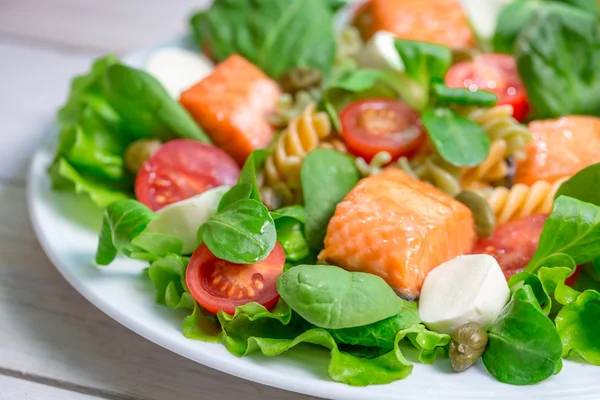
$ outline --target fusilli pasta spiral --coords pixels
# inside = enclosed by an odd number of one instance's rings
[[[489,190],[479,191],[479,194],[487,200],[496,217],[498,224],[502,224],[515,219],[538,213],[548,213],[552,211],[553,200],[556,193],[560,186],[568,178],[564,178],[554,183],[550,183],[545,181],[539,181],[530,186],[522,184],[517,184],[509,189],[505,187],[499,187]]]
[[[514,108],[510,105],[500,105],[485,109],[477,109],[469,114],[468,117],[477,123],[480,124],[490,137],[493,142],[499,139],[503,139],[506,143],[505,157],[512,156],[516,158],[521,159],[525,157],[525,147],[532,139],[531,133],[526,126],[519,123],[512,117]]]
[[[392,156],[387,152],[383,151],[376,154],[373,158],[369,164],[363,158],[359,157],[355,159],[355,164],[359,173],[361,177],[366,177],[378,174],[383,170],[384,166],[388,164],[392,160]]]
[[[299,91],[294,95],[287,93],[283,93],[277,102],[274,113],[268,116],[269,123],[275,128],[282,129],[286,128],[290,122],[298,117],[306,108],[309,104],[317,101],[321,96],[320,89],[314,88],[309,90],[303,90]]]
[[[342,153],[348,153],[347,147],[346,146],[344,142],[338,137],[334,137],[330,139],[328,139],[320,143],[319,148],[330,149],[332,149]]]
[[[363,48],[364,44],[358,29],[353,26],[346,26],[337,33],[336,40],[336,49],[335,64],[340,65],[349,59],[355,59]]]
[[[505,158],[507,147],[507,142],[503,139],[498,139],[493,141],[486,159],[480,164],[474,167],[465,169],[462,174],[461,179],[461,185],[466,189],[470,189],[479,186],[483,183],[487,185],[491,182],[502,180],[508,175],[509,169],[509,165]]]
[[[330,120],[325,112],[315,112],[315,104],[311,102],[297,118],[290,122],[286,130],[282,132],[276,143],[272,153],[267,158],[264,166],[265,184],[279,191],[285,186],[289,191],[288,195],[300,191],[300,169],[302,161],[307,154],[319,146],[322,140],[330,136],[332,130]],[[289,202],[290,197],[283,194]]]
[[[425,156],[416,157],[410,162],[405,157],[401,157],[398,161],[398,166],[407,173],[413,177],[430,183],[449,195],[454,196],[461,191],[460,174],[463,169],[453,166],[442,159],[436,154],[430,154]]]

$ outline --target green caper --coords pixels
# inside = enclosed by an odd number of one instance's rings
[[[485,199],[473,192],[469,191],[463,191],[454,197],[459,201],[468,207],[472,212],[475,222],[477,235],[482,238],[489,237],[493,232],[495,228],[496,222],[495,216],[489,205]]]
[[[137,174],[142,164],[147,160],[160,148],[162,144],[159,140],[153,139],[141,139],[131,143],[126,149],[124,157],[125,166],[128,171],[133,174]]]
[[[488,335],[485,329],[477,322],[469,322],[455,329],[453,333],[449,351],[449,355],[452,367],[457,372],[461,372],[465,370],[477,361],[477,360],[484,352],[488,342]]]
[[[308,68],[300,67],[298,68],[293,68],[289,70],[280,77],[279,82],[281,87],[285,93],[294,94],[302,90],[308,90],[320,86],[323,78],[320,70],[313,68]]]

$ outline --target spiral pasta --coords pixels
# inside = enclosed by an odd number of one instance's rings
[[[336,40],[336,49],[335,64],[340,65],[349,59],[354,60],[364,47],[364,43],[357,28],[353,26],[346,26],[337,33]]]
[[[355,164],[359,173],[361,177],[366,177],[378,174],[383,170],[384,166],[388,164],[392,160],[392,156],[387,152],[383,151],[376,154],[373,158],[369,164],[363,158],[359,157],[355,159]]]
[[[401,157],[398,161],[398,166],[407,173],[413,177],[430,183],[449,195],[454,196],[461,191],[460,174],[463,169],[453,166],[442,159],[436,154],[430,154],[425,156],[415,157],[410,163],[406,157]]]
[[[318,101],[321,96],[321,90],[313,87],[312,89],[299,91],[294,95],[287,93],[283,93],[277,102],[274,113],[268,116],[269,123],[275,128],[282,129],[286,128],[290,122],[298,117],[306,108],[309,104]]]
[[[332,130],[329,118],[325,112],[315,112],[315,103],[310,103],[300,115],[290,123],[286,130],[282,132],[276,143],[272,153],[268,157],[265,162],[264,168],[265,184],[277,190],[284,186],[288,188],[290,192],[298,192],[300,188],[300,169],[302,161],[307,154],[319,146],[322,140],[330,136]]]
[[[490,137],[493,142],[499,139],[503,139],[506,142],[505,157],[512,156],[518,159],[525,158],[525,148],[528,143],[532,141],[532,136],[527,127],[517,122],[513,117],[513,107],[510,105],[500,105],[487,109],[477,109],[469,114],[468,117],[477,123],[480,124]]]
[[[335,150],[342,153],[348,153],[347,147],[346,146],[344,142],[338,137],[334,137],[327,139],[320,143],[318,147],[320,148],[329,149]]]
[[[497,139],[492,142],[488,155],[482,163],[474,167],[465,169],[462,173],[460,181],[462,186],[467,189],[471,189],[475,187],[504,179],[509,174],[509,165],[505,158],[506,151],[508,145],[504,139]]]
[[[515,185],[511,188],[501,187],[494,188],[486,191],[480,191],[479,194],[487,200],[496,217],[498,224],[502,224],[515,219],[538,213],[551,213],[554,197],[561,184],[569,178],[564,178],[554,183],[550,183],[545,181],[539,181],[530,186],[519,184]]]

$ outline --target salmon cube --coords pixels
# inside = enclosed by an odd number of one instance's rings
[[[475,226],[471,211],[463,204],[426,183],[413,178],[398,169],[389,168],[380,174],[363,179],[350,192],[338,206],[328,226],[324,250],[320,253],[319,258],[351,271],[359,271],[375,274],[381,277],[401,296],[408,299],[418,298],[424,280],[428,273],[442,263],[470,251],[476,240]]]
[[[372,35],[379,30],[389,31],[399,38],[434,43],[454,48],[465,47],[473,47],[475,42],[466,16],[458,0],[371,0],[372,24]]]
[[[527,157],[516,165],[515,183],[531,185],[540,180],[548,181],[552,183],[566,177],[570,177],[582,169],[593,164],[600,162],[600,118],[585,116],[568,116],[557,119],[534,121],[528,125],[534,140],[527,146]]]
[[[232,55],[218,65],[210,75],[183,93],[180,99],[181,104],[187,109],[197,122],[205,130],[216,146],[220,147],[235,159],[239,164],[243,164],[253,150],[266,147],[274,136],[274,130],[267,121],[267,115],[273,111],[281,93],[277,83],[264,74],[260,69],[239,55]]]

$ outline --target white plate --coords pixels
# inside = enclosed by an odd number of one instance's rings
[[[110,267],[98,268],[93,265],[101,214],[87,199],[69,193],[52,191],[46,171],[52,160],[56,144],[56,129],[51,130],[33,158],[28,177],[28,201],[30,217],[39,241],[50,259],[71,285],[98,308],[120,323],[144,337],[176,353],[210,367],[245,379],[288,390],[327,398],[362,399],[425,399],[460,398],[464,399],[523,398],[563,399],[575,397],[591,399],[600,397],[600,368],[565,361],[562,373],[541,384],[523,387],[501,384],[489,375],[481,363],[460,374],[453,373],[446,359],[431,365],[415,364],[412,376],[388,385],[357,388],[333,382],[327,376],[328,355],[326,351],[308,346],[293,350],[283,356],[271,358],[259,355],[239,359],[227,352],[224,346],[185,339],[179,327],[184,315],[155,304],[153,286],[139,274],[144,267],[143,263],[119,258]],[[158,47],[142,51],[127,59],[129,64],[141,67],[148,55]],[[183,41],[179,40],[166,45],[183,47]]]

